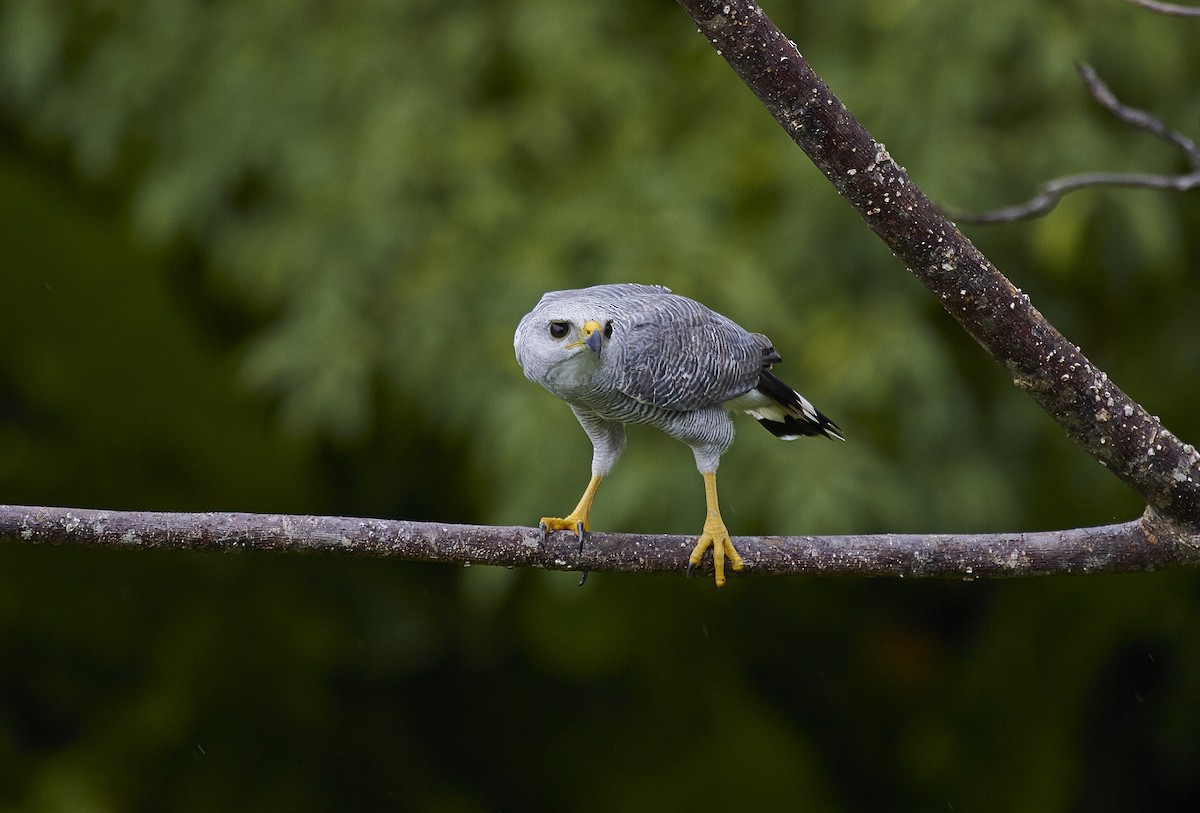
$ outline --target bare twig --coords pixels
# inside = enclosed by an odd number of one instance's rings
[[[1073,344],[1061,335],[924,194],[815,73],[792,42],[750,0],[680,0],[707,39],[876,234],[941,303],[945,310],[1010,373],[1015,384],[1033,397],[1086,450],[1145,499],[1150,506],[1191,534],[1200,529],[1200,454],[1166,430],[1159,421],[1121,390]]]
[[[978,224],[1009,222],[1041,216],[1052,210],[1064,195],[1082,188],[1097,186],[1107,186],[1171,190],[1185,192],[1200,188],[1200,149],[1193,140],[1170,128],[1157,117],[1148,112],[1123,104],[1089,65],[1080,62],[1078,69],[1091,95],[1114,116],[1126,124],[1149,133],[1181,152],[1190,164],[1191,171],[1185,174],[1171,175],[1140,173],[1082,173],[1054,180],[1042,185],[1035,196],[1023,203],[979,213],[954,212],[953,217],[959,221]]]
[[[1104,173],[1098,172],[1072,175],[1043,184],[1036,195],[1023,203],[976,213],[954,212],[951,216],[957,221],[979,225],[1026,220],[1042,216],[1054,209],[1063,196],[1079,189],[1098,186],[1150,189],[1164,189],[1182,192],[1200,188],[1200,172],[1176,176],[1133,173]]]
[[[1082,173],[1054,180],[1042,185],[1035,196],[1024,203],[977,213],[955,212],[952,216],[959,221],[978,224],[1009,222],[1042,216],[1050,212],[1064,195],[1082,188],[1101,186],[1156,189],[1165,189],[1182,192],[1200,188],[1200,153],[1194,141],[1169,128],[1157,117],[1145,111],[1122,104],[1088,64],[1080,63],[1078,68],[1092,96],[1123,122],[1152,134],[1184,153],[1192,169],[1190,173],[1175,175],[1136,173]],[[1200,8],[1146,0],[1127,0],[1132,4],[1160,14],[1176,16],[1200,16]]]
[[[554,534],[544,546],[536,529],[309,516],[220,513],[150,513],[0,505],[0,541],[61,544],[119,549],[236,551],[241,550],[344,553],[422,561],[570,570],[684,573],[694,537],[592,533],[583,555],[569,534]],[[1196,562],[1200,546],[1160,534],[1149,517],[1122,524],[1052,532],[966,535],[906,535],[739,537],[736,544],[747,565],[743,575],[809,573],[925,577],[1000,577],[1146,570]],[[711,573],[711,559],[701,567]]]
[[[1123,104],[1088,63],[1079,62],[1077,69],[1091,94],[1097,101],[1121,121],[1156,137],[1183,153],[1192,168],[1200,172],[1200,149],[1193,140],[1170,128],[1156,116],[1146,111]]]
[[[1189,16],[1200,17],[1200,8],[1169,3],[1159,2],[1156,0],[1128,0],[1128,2],[1151,11],[1165,15],[1178,16]]]

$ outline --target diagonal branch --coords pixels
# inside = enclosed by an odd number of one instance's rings
[[[955,213],[954,217],[960,221],[978,224],[1009,222],[1041,216],[1052,210],[1064,195],[1082,188],[1098,186],[1163,189],[1185,192],[1200,188],[1200,149],[1193,140],[1170,128],[1154,114],[1123,104],[1089,65],[1080,62],[1078,69],[1091,95],[1114,116],[1126,124],[1149,133],[1181,152],[1191,167],[1191,172],[1175,175],[1136,173],[1084,173],[1053,180],[1042,185],[1035,196],[1023,203],[979,213]]]
[[[1023,293],[1008,281],[931,201],[820,79],[795,47],[752,1],[744,0],[679,0],[707,39],[868,225],[957,321],[1072,438],[1187,535],[1200,530],[1200,453],[1171,434],[1158,420],[1128,396],[1042,316]]]
[[[329,517],[232,513],[152,513],[0,505],[0,541],[63,544],[114,549],[235,551],[240,550],[340,553],[422,561],[570,570],[684,573],[694,537],[592,533],[582,556],[570,534],[555,534],[542,546],[537,529]],[[739,537],[737,544],[746,564],[744,575],[817,573],[835,575],[1002,577],[1146,570],[1198,562],[1200,547],[1183,545],[1159,534],[1150,517],[1123,524],[1053,532],[967,535],[902,535]],[[711,574],[711,559],[699,568]]]

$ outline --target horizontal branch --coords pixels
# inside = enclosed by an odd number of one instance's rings
[[[483,526],[354,518],[242,513],[171,513],[92,510],[48,507],[0,506],[0,541],[139,550],[275,551],[347,554],[418,561],[569,570],[657,572],[683,574],[695,539],[687,536],[591,533],[582,555],[571,533],[554,533],[544,545],[536,528]],[[836,536],[741,537],[735,539],[747,567],[734,577],[758,574],[805,574],[967,578],[1138,571],[1193,564],[1200,560],[1200,539],[1163,535],[1150,516],[1122,524],[1060,531],[963,535],[945,534],[887,534]],[[698,569],[711,574],[711,558]]]

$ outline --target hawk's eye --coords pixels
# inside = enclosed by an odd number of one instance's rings
[[[550,323],[549,330],[550,335],[556,339],[561,339],[566,337],[569,332],[569,323],[565,321],[554,321]]]
[[[611,319],[605,323],[603,331],[603,337],[607,339],[611,338],[613,331],[613,325]]]

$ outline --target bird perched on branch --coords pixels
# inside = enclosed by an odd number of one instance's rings
[[[715,474],[721,456],[733,442],[734,428],[729,412],[747,412],[778,438],[792,440],[804,435],[843,439],[838,427],[771,372],[780,357],[766,336],[746,331],[731,320],[664,287],[635,284],[612,284],[546,293],[534,309],[520,320],[514,339],[516,355],[526,376],[568,403],[593,444],[592,476],[577,506],[565,518],[543,517],[540,522],[541,535],[558,530],[574,531],[582,548],[598,484],[613,468],[625,446],[625,423],[654,425],[690,447],[704,481],[707,509],[703,530],[689,558],[688,574],[710,546],[713,550],[716,585],[724,585],[726,557],[735,571],[744,566],[720,515]]]

